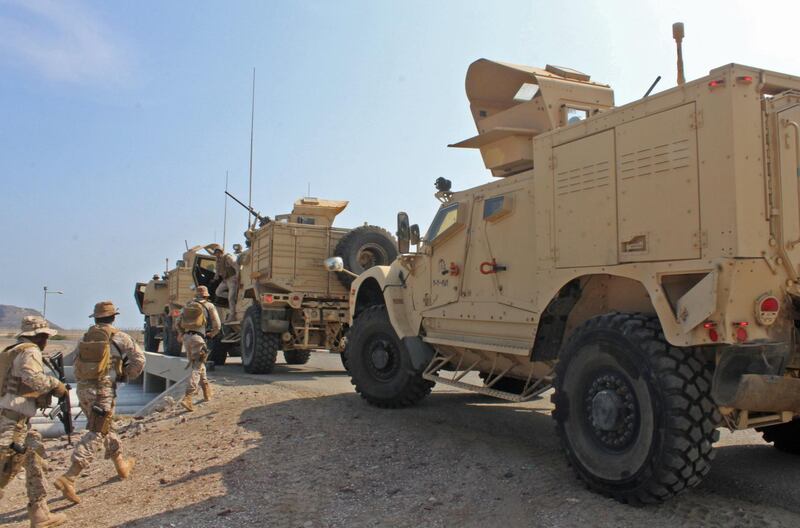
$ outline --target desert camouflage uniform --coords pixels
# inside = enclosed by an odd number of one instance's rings
[[[44,471],[46,454],[38,432],[30,428],[29,420],[37,412],[36,397],[26,397],[13,394],[13,389],[0,397],[0,411],[5,411],[0,417],[0,447],[3,463],[11,463],[10,481],[23,467],[26,473],[26,486],[29,503],[34,504],[40,501],[45,501],[46,495]],[[31,344],[20,351],[13,362],[7,378],[17,378],[26,391],[43,395],[49,394],[60,384],[57,379],[44,373],[41,350],[23,336],[14,348],[27,343]],[[10,447],[14,443],[27,448],[25,454],[19,454]],[[20,415],[17,420],[5,415],[10,412]]]
[[[227,298],[229,310],[228,319],[234,318],[239,281],[239,266],[236,259],[230,254],[226,253],[216,257],[216,270],[215,275],[222,279],[215,292],[216,298]]]
[[[197,394],[198,384],[207,384],[205,360],[201,360],[203,355],[207,353],[207,346],[205,337],[192,330],[184,328],[180,318],[177,322],[178,332],[183,335],[183,348],[192,370],[188,383],[186,391],[187,396]],[[213,339],[219,332],[221,328],[221,322],[216,308],[212,303],[205,299],[194,299],[205,308],[207,316],[207,328],[204,330],[209,339]]]
[[[111,379],[113,375],[113,367],[107,375],[98,380],[86,381],[79,381],[77,385],[77,393],[81,409],[86,417],[90,415],[92,406],[96,405],[113,415],[115,408],[115,381]],[[106,459],[110,459],[123,452],[118,436],[112,429],[106,434],[87,430],[76,445],[71,460],[85,469],[92,461],[98,449],[104,445]],[[144,354],[140,348],[128,334],[117,330],[112,339],[111,350],[112,362],[127,359],[127,363],[124,369],[125,378],[130,380],[139,376],[144,368],[145,360]],[[76,347],[74,354],[78,355]]]

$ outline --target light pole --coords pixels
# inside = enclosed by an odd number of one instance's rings
[[[43,289],[43,298],[44,296],[43,307],[42,316],[46,321],[46,313],[47,295],[50,294],[56,294],[63,295],[63,292],[61,291],[48,290],[48,286],[44,286]]]

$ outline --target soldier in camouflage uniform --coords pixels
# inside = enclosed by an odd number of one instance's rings
[[[42,353],[49,337],[56,334],[56,330],[49,328],[45,320],[37,316],[25,316],[22,322],[21,332],[16,335],[17,343],[2,351],[3,381],[0,391],[0,498],[3,487],[24,467],[26,474],[26,486],[28,498],[28,512],[31,527],[38,528],[56,526],[66,521],[66,515],[50,513],[46,500],[44,469],[46,456],[40,434],[30,428],[30,418],[36,414],[38,406],[43,408],[49,404],[51,395],[62,396],[66,394],[66,387],[57,379],[44,373]]]
[[[206,250],[216,257],[215,278],[222,280],[215,291],[216,298],[227,298],[229,311],[226,320],[232,320],[235,316],[235,311],[239,282],[239,266],[235,257],[229,253],[225,253],[222,247],[219,244],[213,243],[206,246]]]
[[[204,312],[204,327],[197,327],[188,323],[184,318],[185,308],[177,322],[177,327],[183,347],[192,370],[184,397],[180,403],[188,411],[193,411],[193,397],[198,388],[198,382],[203,391],[204,401],[210,401],[212,394],[210,383],[207,378],[205,363],[208,352],[206,339],[214,339],[221,329],[220,319],[215,306],[208,301],[209,293],[207,287],[198,285],[194,302],[200,305]]]
[[[128,477],[135,463],[133,458],[123,459],[121,443],[112,427],[116,396],[116,384],[122,377],[127,381],[138,377],[144,368],[145,358],[144,353],[129,335],[116,329],[112,325],[118,312],[111,301],[103,301],[96,304],[93,315],[95,326],[91,327],[82,340],[86,343],[89,333],[100,331],[110,335],[110,357],[111,368],[96,380],[82,380],[78,378],[77,392],[81,408],[89,421],[86,431],[74,449],[71,467],[55,481],[55,485],[67,499],[78,504],[80,499],[75,490],[75,480],[90,463],[102,445],[105,449],[105,458],[113,461],[119,477],[123,479]],[[77,357],[81,345],[79,344],[74,353]]]

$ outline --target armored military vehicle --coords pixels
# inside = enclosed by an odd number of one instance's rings
[[[800,452],[800,356],[796,344],[800,299],[800,77],[734,64],[713,69],[707,76],[615,108],[612,89],[573,69],[550,66],[538,68],[480,59],[469,66],[465,86],[478,134],[452,146],[478,149],[496,181],[456,192],[444,178],[437,181],[437,198],[442,202],[424,238],[403,213],[398,215],[399,258],[390,266],[376,266],[361,274],[351,285],[351,325],[345,353],[354,387],[371,405],[394,408],[415,404],[440,383],[514,401],[528,401],[552,387],[556,429],[571,466],[590,487],[619,501],[638,504],[659,502],[698,484],[709,470],[719,425],[733,430],[756,428],[780,450]],[[337,271],[342,265],[333,258],[327,265]]]
[[[204,246],[195,246],[185,251],[181,260],[177,261],[175,267],[167,271],[161,276],[155,275],[146,283],[136,283],[134,295],[139,310],[144,316],[144,339],[145,349],[152,352],[158,352],[160,342],[166,355],[180,356],[181,344],[177,339],[177,332],[172,322],[180,315],[181,308],[194,297],[193,267],[198,253]],[[206,260],[199,265],[214,266]]]
[[[282,351],[287,364],[303,364],[307,362],[313,349],[326,349],[332,352],[341,352],[349,320],[348,289],[355,275],[375,265],[387,265],[397,257],[396,241],[388,232],[376,226],[364,225],[351,230],[332,226],[336,216],[344,210],[348,202],[305,197],[296,201],[291,213],[278,216],[273,220],[250,210],[259,219],[259,226],[245,232],[249,248],[237,252],[240,281],[235,309],[230,313],[227,300],[215,295],[220,280],[215,274],[215,259],[207,255],[198,255],[194,262],[194,278],[197,285],[206,285],[223,319],[223,332],[212,345],[210,358],[217,364],[223,364],[228,354],[241,354],[243,369],[250,373],[269,373],[275,364],[278,351]],[[327,273],[322,264],[324,260],[336,254],[347,263],[337,277]]]

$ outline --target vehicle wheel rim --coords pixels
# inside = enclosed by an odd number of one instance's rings
[[[640,420],[640,411],[635,392],[625,376],[621,372],[611,371],[600,371],[590,378],[584,399],[585,410],[584,415],[587,428],[591,432],[594,439],[600,446],[606,449],[617,452],[626,450],[636,441]]]
[[[398,350],[392,341],[387,336],[377,336],[371,340],[365,348],[367,364],[369,369],[375,378],[384,381],[392,379],[394,375],[399,367],[398,354]]]
[[[377,244],[366,244],[360,248],[357,257],[357,262],[361,269],[365,270],[377,265],[382,265],[388,263],[388,256],[384,248]]]

